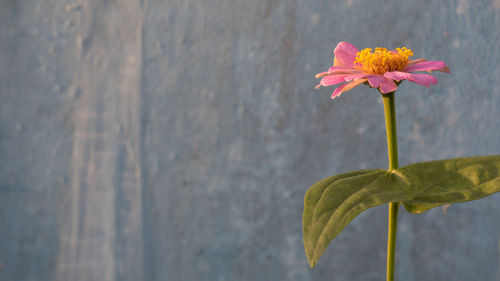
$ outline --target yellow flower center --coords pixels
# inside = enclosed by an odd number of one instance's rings
[[[382,74],[386,72],[395,71],[403,71],[407,65],[409,61],[409,57],[413,57],[413,53],[411,49],[407,49],[406,47],[398,48],[394,51],[390,51],[385,48],[378,47],[373,53],[371,48],[367,48],[362,50],[356,54],[355,65],[358,69],[362,70],[364,73],[377,74]]]

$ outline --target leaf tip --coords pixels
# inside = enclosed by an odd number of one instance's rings
[[[308,259],[309,266],[312,268],[314,268],[316,264],[317,260],[310,260]]]

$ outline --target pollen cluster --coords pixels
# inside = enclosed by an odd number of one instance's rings
[[[382,74],[386,72],[395,71],[403,71],[407,65],[409,61],[409,57],[413,57],[413,53],[411,49],[407,49],[406,47],[398,48],[394,51],[389,51],[387,48],[375,48],[374,53],[371,48],[367,48],[362,50],[356,54],[355,63],[354,63],[357,68],[361,70],[365,73],[376,74]]]

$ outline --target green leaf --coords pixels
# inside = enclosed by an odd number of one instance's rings
[[[383,170],[361,170],[330,177],[318,182],[312,186],[305,195],[304,204],[303,228],[304,242],[306,253],[310,266],[314,266],[332,240],[358,215],[366,209],[387,203],[410,200],[415,195],[404,180],[396,174]]]
[[[411,188],[417,191],[415,197],[402,203],[409,212],[416,213],[421,213],[427,210],[441,205],[457,203],[480,199],[487,196],[500,191],[500,156],[487,156],[460,158],[418,163],[397,169],[398,172],[406,177],[411,184]]]
[[[346,173],[330,177],[316,183],[307,191],[304,201],[303,227],[304,245],[309,264],[313,267],[326,249],[330,242],[358,215],[365,210],[380,205],[391,202],[402,202],[408,211],[414,213],[420,213],[429,209],[442,205],[476,200],[500,191],[500,156],[483,156],[452,159],[418,163],[397,169],[391,172],[383,170],[363,170]]]

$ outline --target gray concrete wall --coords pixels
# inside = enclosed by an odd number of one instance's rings
[[[385,275],[386,206],[364,212],[337,238],[314,269],[308,268],[302,244],[301,219],[303,196],[310,184],[328,175],[363,168],[382,168],[387,166],[383,113],[380,96],[373,90],[361,86],[333,101],[328,99],[333,87],[315,91],[314,74],[329,67],[335,43],[346,40],[362,48],[382,45],[391,48],[403,45],[413,49],[416,57],[447,61],[453,74],[436,73],[440,83],[429,89],[408,82],[401,85],[396,99],[401,165],[428,160],[474,155],[500,154],[500,0],[452,0],[440,1],[354,0],[332,1],[280,0],[106,0],[72,1],[56,0],[0,0],[0,263],[0,280],[155,280],[184,281],[211,280],[383,280]],[[452,206],[446,212],[438,208],[417,216],[401,211],[397,252],[396,280],[465,280],[488,281],[500,279],[500,194],[480,201]]]

